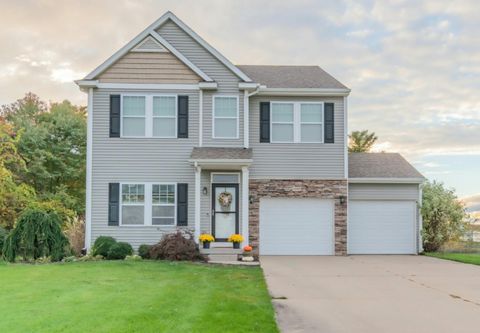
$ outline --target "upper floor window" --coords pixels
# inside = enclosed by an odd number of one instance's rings
[[[214,96],[213,103],[213,138],[236,139],[239,137],[239,123],[238,100],[238,96]]]
[[[147,137],[170,138],[175,138],[177,134],[177,96],[173,95],[122,95],[122,107],[121,111],[122,119],[122,137]]]
[[[122,128],[123,132],[123,136],[145,136],[146,112],[146,96],[123,96],[123,105],[122,120],[123,124]]]
[[[323,103],[319,102],[271,102],[271,128],[272,142],[281,143],[323,143]]]

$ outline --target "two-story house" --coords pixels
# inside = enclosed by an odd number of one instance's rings
[[[348,253],[416,253],[421,250],[420,237],[421,219],[418,212],[421,196],[419,185],[424,178],[398,154],[347,154],[347,100],[350,90],[318,66],[284,66],[234,65],[172,13],[167,12],[83,79],[75,82],[88,94],[86,241],[87,249],[99,235],[108,235],[137,247],[143,243],[152,244],[158,242],[163,234],[182,228],[190,228],[197,238],[202,233],[211,233],[222,246],[231,234],[239,233],[262,255],[344,255]]]

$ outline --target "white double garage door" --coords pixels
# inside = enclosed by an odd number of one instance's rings
[[[260,255],[333,255],[335,240],[334,215],[334,201],[314,198],[261,198],[260,203]],[[347,234],[349,254],[411,254],[416,253],[416,201],[403,200],[351,200],[348,206],[348,223]]]

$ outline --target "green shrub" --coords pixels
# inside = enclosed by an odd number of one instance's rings
[[[126,256],[129,256],[133,254],[133,250],[132,246],[128,243],[124,242],[118,242],[112,246],[108,252],[107,257],[108,260],[116,260],[121,259],[121,260],[125,259]]]
[[[92,248],[91,254],[94,256],[100,255],[104,257],[107,257],[109,251],[112,246],[117,243],[115,239],[113,237],[107,236],[101,236],[96,239]]]
[[[152,246],[151,245],[143,244],[139,246],[138,251],[139,256],[144,259],[150,259],[150,255],[149,253]]]
[[[49,257],[39,257],[41,258],[37,258],[35,261],[36,264],[47,264],[52,262],[51,258]]]
[[[84,256],[79,258],[76,260],[81,262],[94,261],[100,261],[104,259],[105,258],[101,255],[91,256],[93,255],[86,255]]]
[[[14,228],[9,234],[5,240],[3,251],[3,256],[7,261],[14,262],[18,255],[26,261],[30,259],[35,260],[42,257],[50,257],[52,261],[60,261],[65,255],[69,245],[68,240],[61,230],[61,220],[56,212],[48,212],[39,208],[27,208],[20,216]]]
[[[74,256],[71,256],[63,258],[62,262],[73,262],[77,261],[77,258]]]
[[[174,233],[165,234],[159,243],[152,246],[149,253],[151,259],[157,259],[177,261],[206,261],[206,258],[200,253],[191,233],[182,231],[178,231]]]
[[[138,255],[127,255],[125,258],[126,261],[141,261],[142,259],[142,257]]]
[[[2,255],[4,243],[5,243],[5,240],[8,234],[8,232],[4,228],[0,226],[0,256]]]

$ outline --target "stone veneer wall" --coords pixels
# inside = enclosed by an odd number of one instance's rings
[[[249,183],[250,206],[249,207],[249,242],[258,252],[259,242],[259,211],[260,199],[263,197],[273,197],[312,198],[331,199],[335,200],[334,208],[335,238],[335,255],[347,255],[347,210],[348,198],[347,200],[348,187],[347,180],[263,180],[251,179]],[[340,196],[345,196],[345,203],[340,204]]]

